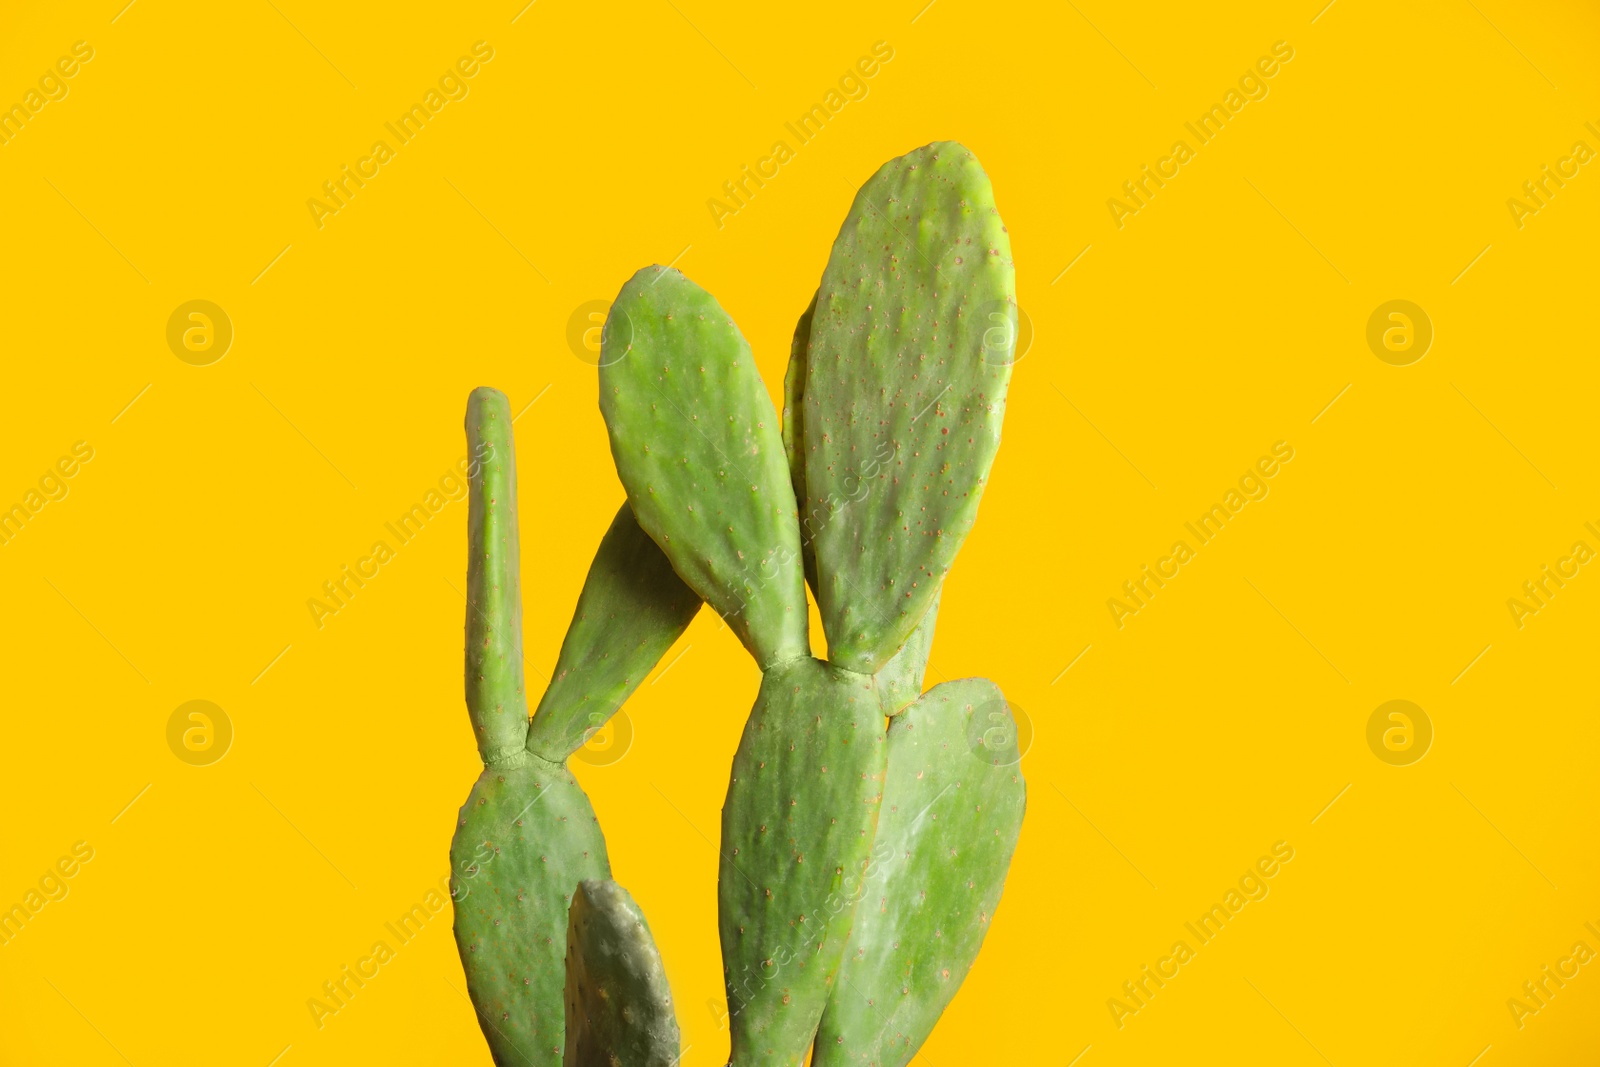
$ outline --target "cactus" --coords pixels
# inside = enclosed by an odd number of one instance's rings
[[[888,733],[888,770],[875,848],[839,980],[817,1033],[812,1067],[902,1067],[913,1058],[971,967],[996,908],[1024,814],[1025,788],[1017,765],[1016,730],[999,690],[987,680],[969,679],[937,685],[892,721]],[[988,747],[997,738],[999,752]]]
[[[690,587],[723,616],[763,668],[808,654],[807,616],[794,505],[777,420],[746,342],[730,318],[710,295],[672,268],[650,267],[636,273],[622,288],[609,313],[600,368],[600,403],[617,469],[641,527],[657,542]],[[626,329],[614,325],[619,316],[627,319]]]
[[[806,657],[767,670],[738,748],[723,811],[718,889],[719,919],[735,1063],[798,1063],[815,1031],[844,952],[877,821],[887,754],[880,706],[873,680]]]
[[[819,513],[816,548],[821,578],[818,600],[832,663],[873,674],[903,645],[930,605],[974,518],[998,442],[1010,369],[1010,350],[984,349],[990,314],[1016,306],[1010,245],[987,178],[974,156],[960,145],[940,141],[885,164],[859,191],[833,248],[810,323],[802,417],[806,476],[805,514]],[[856,505],[863,486],[872,506]]]
[[[1010,246],[983,169],[962,145],[941,141],[887,163],[858,191],[817,290],[795,328],[780,422],[740,330],[712,296],[673,268],[645,267],[621,287],[603,335],[598,399],[626,500],[596,554],[552,680],[529,727],[521,673],[514,466],[505,398],[480,389],[469,404],[468,437],[493,449],[472,489],[466,693],[485,768],[463,812],[456,840],[457,934],[473,995],[497,1064],[549,1062],[564,1051],[568,1067],[672,1064],[679,1042],[663,968],[640,911],[609,875],[599,825],[563,761],[622,704],[705,602],[722,616],[763,672],[735,757],[723,810],[718,903],[734,1067],[799,1066],[809,1053],[816,1067],[905,1065],[917,1052],[972,965],[996,909],[1024,813],[1025,787],[1019,769],[1011,714],[994,683],[972,678],[922,689],[946,576],[971,526],[998,446],[1013,351],[1016,307]],[[816,596],[829,651],[824,661],[810,655],[806,585]]]
[[[455,933],[472,1000],[496,1063],[521,1067],[561,1063],[565,1044],[564,970],[569,904],[580,881],[610,877],[606,848],[593,809],[564,763],[591,731],[611,716],[688,624],[700,604],[623,507],[603,540],[589,573],[551,685],[530,728],[523,684],[515,462],[510,407],[503,393],[479,388],[469,398],[466,426],[471,454],[482,458],[470,470],[466,698],[484,768],[462,808],[451,848]]]
[[[935,143],[886,164],[860,189],[833,248],[808,324],[798,434],[806,490],[801,510],[816,520],[817,596],[832,663],[875,674],[889,726],[887,767],[877,839],[844,962],[815,1040],[814,1067],[903,1065],[915,1055],[975,958],[999,898],[1024,813],[1025,788],[1015,762],[967,743],[975,713],[1012,723],[999,689],[981,678],[945,683],[918,698],[945,575],[971,527],[998,443],[1013,354],[1015,331],[990,332],[991,321],[1015,322],[1015,283],[1009,243],[986,176],[973,155],[957,143]]]
[[[604,725],[688,626],[699,609],[701,600],[677,577],[665,555],[639,527],[629,506],[624,502],[603,538],[593,561],[549,685],[535,712],[526,747],[547,760],[562,761]]]
[[[571,904],[567,938],[565,1067],[676,1067],[679,1059],[679,1035],[666,973],[644,917],[626,890],[612,880],[585,880],[578,885]]]
[[[875,829],[886,752],[875,682],[809,657],[801,546],[792,486],[777,419],[742,335],[716,301],[675,269],[651,267],[634,274],[612,305],[600,370],[600,400],[619,474],[638,518],[694,590],[727,618],[765,673],[739,747],[724,808],[719,886],[719,920],[736,1062],[795,1062],[811,1041],[848,936],[849,919]]]
[[[811,324],[817,303],[814,296],[799,319],[791,344],[791,353],[784,381],[784,398],[781,433],[795,498],[799,503],[806,500],[802,421],[806,365],[805,354],[809,343]],[[812,518],[803,506],[798,513],[805,578],[815,594],[817,587],[817,578]]]

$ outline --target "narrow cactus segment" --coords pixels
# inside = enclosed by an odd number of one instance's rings
[[[608,428],[616,466],[639,524],[661,547],[685,581],[724,618],[763,668],[808,654],[807,619],[798,529],[777,417],[743,336],[714,298],[674,269],[650,266],[634,275],[622,288],[609,314],[600,371],[600,407]]]
[[[563,761],[615,713],[692,621],[702,602],[673,571],[670,561],[637,523],[630,506],[624,502],[604,536],[591,565],[550,684],[538,706],[527,739],[528,750],[551,761]]]
[[[891,723],[888,734],[889,760],[877,840],[843,966],[816,1037],[813,1067],[902,1067],[911,1061],[967,974],[996,911],[1025,810],[1025,785],[1016,762],[1015,729],[999,689],[986,679],[967,679],[937,685]]]
[[[566,945],[566,1038],[564,1067],[676,1067],[680,1054],[680,1038],[665,968],[642,913],[624,888],[611,880],[586,880],[578,885],[570,909]]]
[[[524,688],[521,627],[520,572],[515,454],[510,406],[504,393],[482,386],[470,393],[465,422],[470,457],[474,466],[469,469],[468,559],[465,664],[465,697],[480,753],[486,764],[524,750],[528,734],[528,708]]]
[[[818,581],[813,541],[815,536],[814,523],[810,518],[810,509],[807,505],[804,443],[802,424],[804,410],[803,403],[806,375],[806,354],[816,302],[815,294],[798,321],[791,345],[791,352],[784,382],[784,401],[782,425],[782,437],[797,506],[805,576],[815,593]]]
[[[589,801],[566,769],[523,752],[483,771],[461,811],[451,848],[455,935],[471,998],[495,1062],[500,1067],[554,1067],[561,1064],[565,1040],[564,958],[567,946],[568,906],[580,880],[610,877],[605,844]]]
[[[819,291],[807,352],[803,423],[808,508],[823,509],[815,545],[820,577],[819,604],[832,663],[873,674],[899,649],[920,621],[972,525],[1000,436],[1014,335],[985,333],[1015,313],[1015,285],[1011,249],[987,177],[972,152],[953,142],[937,142],[888,162],[861,188],[837,237]]]
[[[916,628],[903,646],[880,670],[876,677],[883,713],[888,716],[895,716],[919,699],[922,694],[927,664],[935,631],[940,596],[937,594]]]
[[[878,818],[886,754],[883,718],[872,680],[807,657],[767,670],[738,749],[723,811],[719,876],[719,926],[729,1004],[733,1065],[798,1067],[805,1057],[842,958]]]

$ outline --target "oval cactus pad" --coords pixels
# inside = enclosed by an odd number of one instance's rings
[[[806,358],[803,417],[807,514],[820,510],[815,546],[820,582],[818,599],[832,663],[873,674],[901,647],[931,603],[974,520],[1001,433],[1015,334],[994,324],[1015,321],[1015,282],[1010,245],[987,176],[972,153],[955,142],[937,142],[888,162],[861,188],[834,244],[816,301]]]
[[[680,1038],[668,981],[662,961],[642,912],[622,886],[611,880],[586,880],[578,886],[571,905],[567,939],[566,988],[566,1052],[563,1067],[677,1067],[680,1057]]]
[[[723,811],[718,889],[719,917],[734,1065],[798,1067],[804,1060],[842,958],[878,818],[886,756],[884,722],[873,680],[808,657],[767,670],[738,749]]]
[[[580,880],[610,877],[604,840],[589,801],[566,768],[522,753],[482,772],[461,811],[451,848],[455,935],[472,1001],[496,1064],[505,1067],[559,1067],[565,1045],[565,966],[569,902]]]
[[[808,654],[807,616],[795,503],[777,417],[742,334],[715,299],[675,269],[651,266],[635,274],[621,290],[608,315],[600,371],[600,407],[608,429],[616,467],[640,526],[658,543],[687,584],[724,618],[763,668]]]
[[[877,839],[842,967],[816,1038],[813,1067],[901,1067],[911,1061],[972,966],[996,910],[1024,815],[1025,787],[1019,767],[984,744],[984,728],[1012,720],[999,689],[986,679],[966,679],[937,685],[890,723],[889,759]]]

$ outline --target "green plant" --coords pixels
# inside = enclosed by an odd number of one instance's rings
[[[1016,304],[1009,242],[984,172],[966,148],[944,141],[889,162],[859,190],[816,293],[794,332],[781,427],[742,334],[714,298],[672,268],[646,267],[623,285],[607,320],[600,370],[600,405],[627,500],[596,556],[552,683],[529,727],[522,692],[509,410],[500,394],[480,389],[469,404],[468,436],[495,449],[472,484],[467,697],[486,767],[463,812],[455,843],[458,938],[474,999],[498,1063],[520,1063],[517,1036],[539,1055],[565,1047],[568,1064],[670,1062],[678,1044],[664,977],[641,914],[608,877],[603,838],[563,760],[615,709],[688,624],[701,599],[726,620],[764,673],[733,764],[722,824],[719,915],[734,1065],[800,1064],[813,1046],[815,1064],[904,1064],[915,1054],[972,964],[995,909],[1023,816],[1025,793],[1014,746],[994,745],[1011,715],[994,684],[975,678],[922,689],[943,581],[973,521],[998,443],[1011,367]],[[829,657],[811,656],[806,584],[819,605]],[[624,1020],[615,996],[636,1007]]]
[[[480,387],[469,398],[465,427],[473,455],[485,457],[470,470],[468,594],[465,673],[467,706],[484,767],[462,808],[451,849],[456,938],[472,1000],[497,1065],[560,1064],[564,1051],[569,906],[578,883],[611,877],[605,844],[589,801],[564,764],[592,730],[604,724],[688,625],[701,602],[680,580],[623,504],[596,553],[549,687],[530,728],[523,678],[515,460],[509,404],[502,393]]]
[[[679,1057],[679,1035],[666,974],[644,917],[627,892],[614,881],[585,881],[578,883],[570,909],[566,967],[566,1064],[570,1067],[615,1067],[622,1062],[634,1067],[675,1067]]]

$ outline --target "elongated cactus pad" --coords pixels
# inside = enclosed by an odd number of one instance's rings
[[[669,560],[638,525],[627,503],[619,510],[596,552],[560,653],[552,680],[539,704],[526,742],[529,750],[549,760],[563,761],[615,713],[692,621],[702,601],[675,574]]]
[[[469,479],[469,544],[465,668],[466,700],[481,756],[486,763],[523,750],[527,741],[528,707],[524,689],[521,631],[520,572],[515,454],[510,406],[503,392],[481,387],[470,394],[465,422],[469,452],[477,465],[475,475]]]
[[[1015,728],[999,689],[986,679],[966,679],[938,685],[891,722],[888,735],[889,761],[877,839],[843,966],[816,1038],[813,1067],[901,1067],[911,1061],[968,972],[994,916],[1025,811],[1025,785],[1016,762]]]
[[[571,904],[566,945],[566,1047],[564,1067],[676,1067],[680,1054],[680,1038],[667,976],[644,916],[625,889],[610,879],[580,882]]]
[[[609,313],[600,370],[600,407],[607,425],[616,466],[639,524],[662,548],[683,580],[725,618],[762,667],[808,654],[807,615],[795,504],[776,415],[743,336],[716,300],[676,270],[652,266],[635,274],[623,287]]]
[[[604,841],[589,801],[566,768],[521,752],[482,772],[463,807],[451,849],[455,935],[473,1003],[496,1064],[502,1067],[551,1067],[561,1064],[565,1041],[564,968],[568,906],[578,881],[610,877]]]
[[[987,177],[972,152],[953,142],[937,142],[887,163],[862,187],[836,240],[818,294],[806,359],[803,426],[807,491],[803,511],[823,510],[815,544],[820,581],[818,599],[832,663],[873,674],[899,649],[925,613],[972,524],[1000,437],[1014,339],[986,337],[994,316],[1014,315],[1015,285],[1010,245]]]
[[[883,718],[872,680],[807,657],[766,671],[737,753],[723,811],[719,879],[719,925],[728,995],[734,1064],[797,1067],[804,1059],[842,957],[878,818],[886,754]]]

